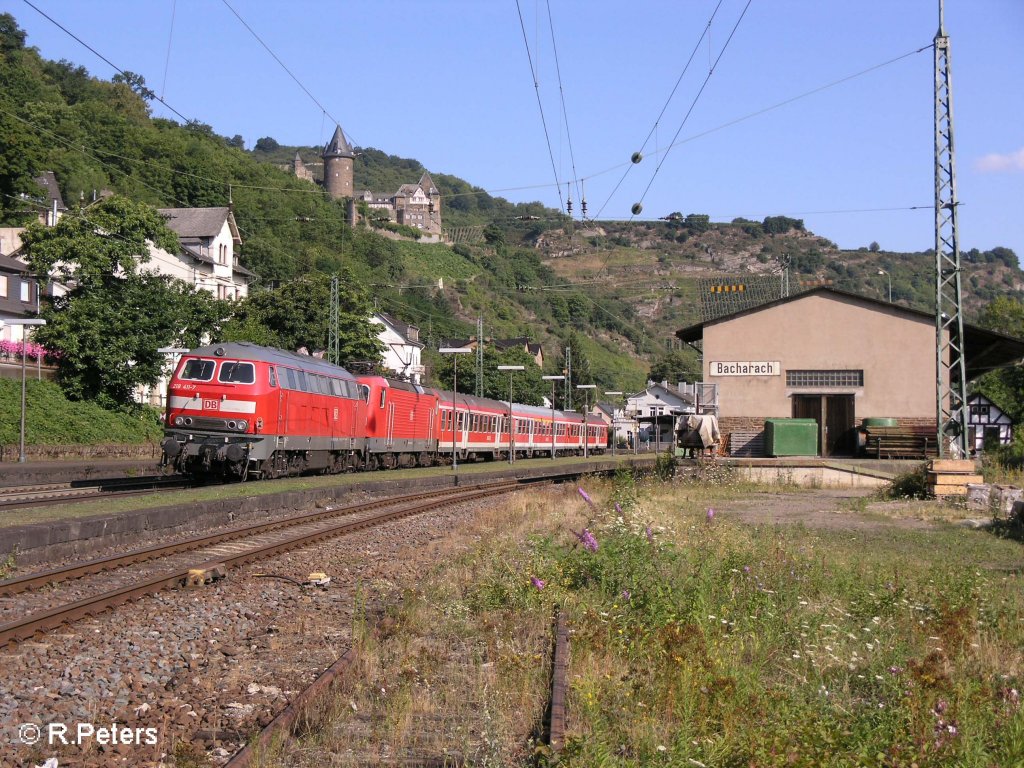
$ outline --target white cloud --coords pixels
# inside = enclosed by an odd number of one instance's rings
[[[995,153],[986,155],[982,157],[975,162],[975,169],[980,172],[986,173],[1005,172],[1024,172],[1024,147],[1016,151],[1005,154],[999,154]]]

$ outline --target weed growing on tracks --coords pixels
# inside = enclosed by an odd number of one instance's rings
[[[14,572],[16,565],[16,552],[11,552],[6,555],[0,565],[0,581],[9,578]]]
[[[394,601],[385,626],[368,616],[364,639],[367,663],[353,688],[345,722],[323,740],[329,753],[394,761],[455,754],[478,765],[523,765],[547,754],[529,740],[548,696],[550,618],[556,604],[567,614],[572,631],[568,740],[560,765],[920,766],[1010,766],[1024,763],[1024,715],[1019,704],[1024,676],[1024,615],[1018,543],[942,524],[928,530],[896,528],[883,521],[849,530],[743,525],[729,507],[754,485],[638,482],[618,476],[609,482],[587,479],[582,484],[595,509],[572,486],[517,496],[510,504],[488,507],[440,553],[439,563]],[[587,528],[600,546],[586,550],[571,532]]]

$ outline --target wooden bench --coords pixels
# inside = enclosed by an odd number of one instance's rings
[[[936,435],[926,428],[904,427],[867,427],[866,432],[865,453],[878,459],[925,459],[937,455]]]

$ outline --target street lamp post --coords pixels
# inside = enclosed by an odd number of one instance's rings
[[[443,355],[453,355],[453,363],[454,367],[453,376],[453,405],[451,425],[452,431],[453,465],[453,472],[455,472],[455,484],[458,485],[457,466],[456,426],[457,420],[457,362],[459,354],[467,354],[472,353],[472,349],[468,347],[442,347],[437,351]]]
[[[615,409],[613,405],[611,431],[612,451],[612,455],[616,456],[616,446],[617,442]],[[614,395],[617,399],[623,395],[623,391],[606,391],[604,395]]]
[[[552,390],[551,401],[551,442],[552,444],[551,457],[553,461],[556,456],[556,436],[555,413],[555,381],[565,381],[565,375],[544,375],[541,379],[551,381]]]
[[[526,366],[520,365],[498,365],[496,370],[503,371],[508,371],[510,383],[509,392],[509,464],[514,463],[514,450],[515,446],[514,439],[514,429],[512,403],[513,395],[513,375],[515,371],[524,371]]]
[[[584,421],[583,425],[584,429],[584,457],[589,458],[589,426],[588,422],[589,406],[589,390],[597,389],[595,384],[583,384],[581,385],[576,385],[576,389],[581,389],[585,391],[585,398]]]
[[[25,326],[33,327],[46,326],[46,320],[38,318],[28,318],[26,319],[8,319],[0,321],[0,325],[22,326],[21,399],[20,435],[19,448],[19,463],[26,463],[25,444],[26,406],[26,352],[27,336]]]
[[[887,277],[888,287],[888,298],[890,305],[892,302],[892,298],[891,275],[885,270],[879,269],[877,272],[878,275],[884,275]]]

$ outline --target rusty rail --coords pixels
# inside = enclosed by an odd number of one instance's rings
[[[512,482],[474,489],[446,493],[430,500],[354,520],[341,521],[224,557],[218,557],[215,562],[193,565],[183,569],[164,573],[139,583],[83,599],[70,604],[34,614],[0,625],[0,648],[29,638],[85,617],[92,616],[148,594],[186,584],[192,569],[215,565],[224,568],[236,567],[306,545],[431,510],[448,503],[462,503],[514,490],[519,484]]]
[[[429,498],[449,496],[461,492],[457,489],[441,489],[360,503],[294,515],[263,523],[244,525],[214,533],[196,536],[165,544],[143,548],[124,553],[96,559],[0,581],[0,596],[10,596],[41,587],[147,561],[216,545],[241,538],[256,536],[276,530],[326,519]],[[491,484],[483,484],[473,487],[481,489],[506,485],[505,481]]]
[[[567,674],[568,668],[569,640],[568,629],[566,625],[564,613],[559,609],[556,617],[555,634],[555,645],[553,665],[549,729],[549,745],[553,752],[557,753],[564,747],[564,739],[566,719]]]

